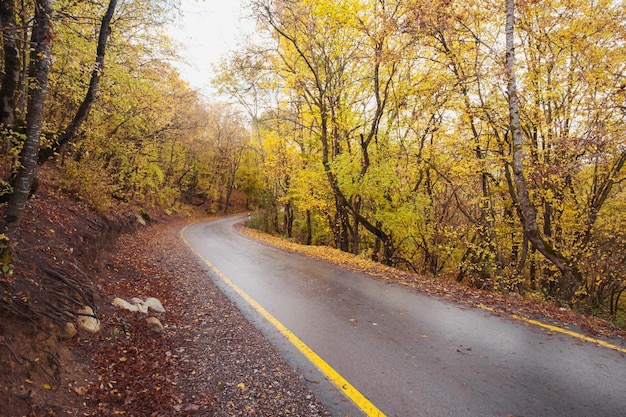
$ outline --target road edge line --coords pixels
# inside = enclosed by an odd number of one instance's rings
[[[351,401],[362,411],[369,417],[387,417],[377,407],[353,386],[307,345],[248,294],[240,288],[216,267],[194,248],[184,236],[185,230],[192,225],[187,225],[179,232],[179,236],[188,248],[197,256],[226,284],[249,304],[260,314],[312,363],[329,380]]]
[[[526,323],[546,329],[554,332],[563,334],[588,342],[614,350],[622,353],[626,353],[626,348],[617,345],[606,341],[584,335],[580,333],[560,327],[552,325],[516,314],[509,313],[505,315]],[[482,304],[476,304],[476,306],[484,310],[495,313],[499,312],[495,309]]]

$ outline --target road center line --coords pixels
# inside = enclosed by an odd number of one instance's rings
[[[181,239],[217,276],[255,309],[259,313],[290,342],[327,378],[359,408],[369,417],[385,417],[385,414],[381,411],[326,362],[285,326],[273,316],[256,301],[233,282],[193,247],[184,236],[184,232],[190,226],[186,226],[179,233]]]

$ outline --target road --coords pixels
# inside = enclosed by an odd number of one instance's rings
[[[410,291],[399,285],[386,283],[368,276],[267,246],[237,234],[231,226],[243,217],[235,217],[191,225],[184,230],[183,238],[209,266],[207,272],[253,323],[259,327],[293,367],[303,374],[310,388],[334,416],[382,415],[403,417],[454,416],[577,417],[626,416],[626,350],[612,349],[511,318]],[[329,381],[328,374],[324,373],[275,327],[281,324],[375,407],[369,409]]]

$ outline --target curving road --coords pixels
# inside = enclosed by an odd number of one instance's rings
[[[184,240],[208,263],[207,273],[281,351],[290,364],[304,376],[310,388],[334,416],[382,415],[403,417],[454,416],[577,417],[626,416],[626,349],[615,340],[616,350],[564,334],[549,331],[522,321],[499,316],[484,310],[462,306],[437,298],[410,292],[402,287],[295,254],[290,254],[243,237],[233,231],[232,225],[244,217],[234,217],[188,226],[183,233]],[[231,284],[241,289],[288,329],[375,406],[374,411],[362,407],[333,384],[248,301]]]

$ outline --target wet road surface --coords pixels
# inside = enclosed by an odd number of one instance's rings
[[[476,416],[555,417],[626,416],[626,357],[624,353],[475,308],[459,305],[437,298],[411,292],[399,285],[389,284],[361,274],[264,245],[239,235],[232,229],[232,225],[243,218],[237,217],[190,225],[184,232],[184,238],[198,253],[284,325],[374,404],[385,416]],[[304,376],[309,387],[334,416],[359,416],[365,414],[332,384],[266,320],[211,269],[206,272],[281,351],[290,364]]]

